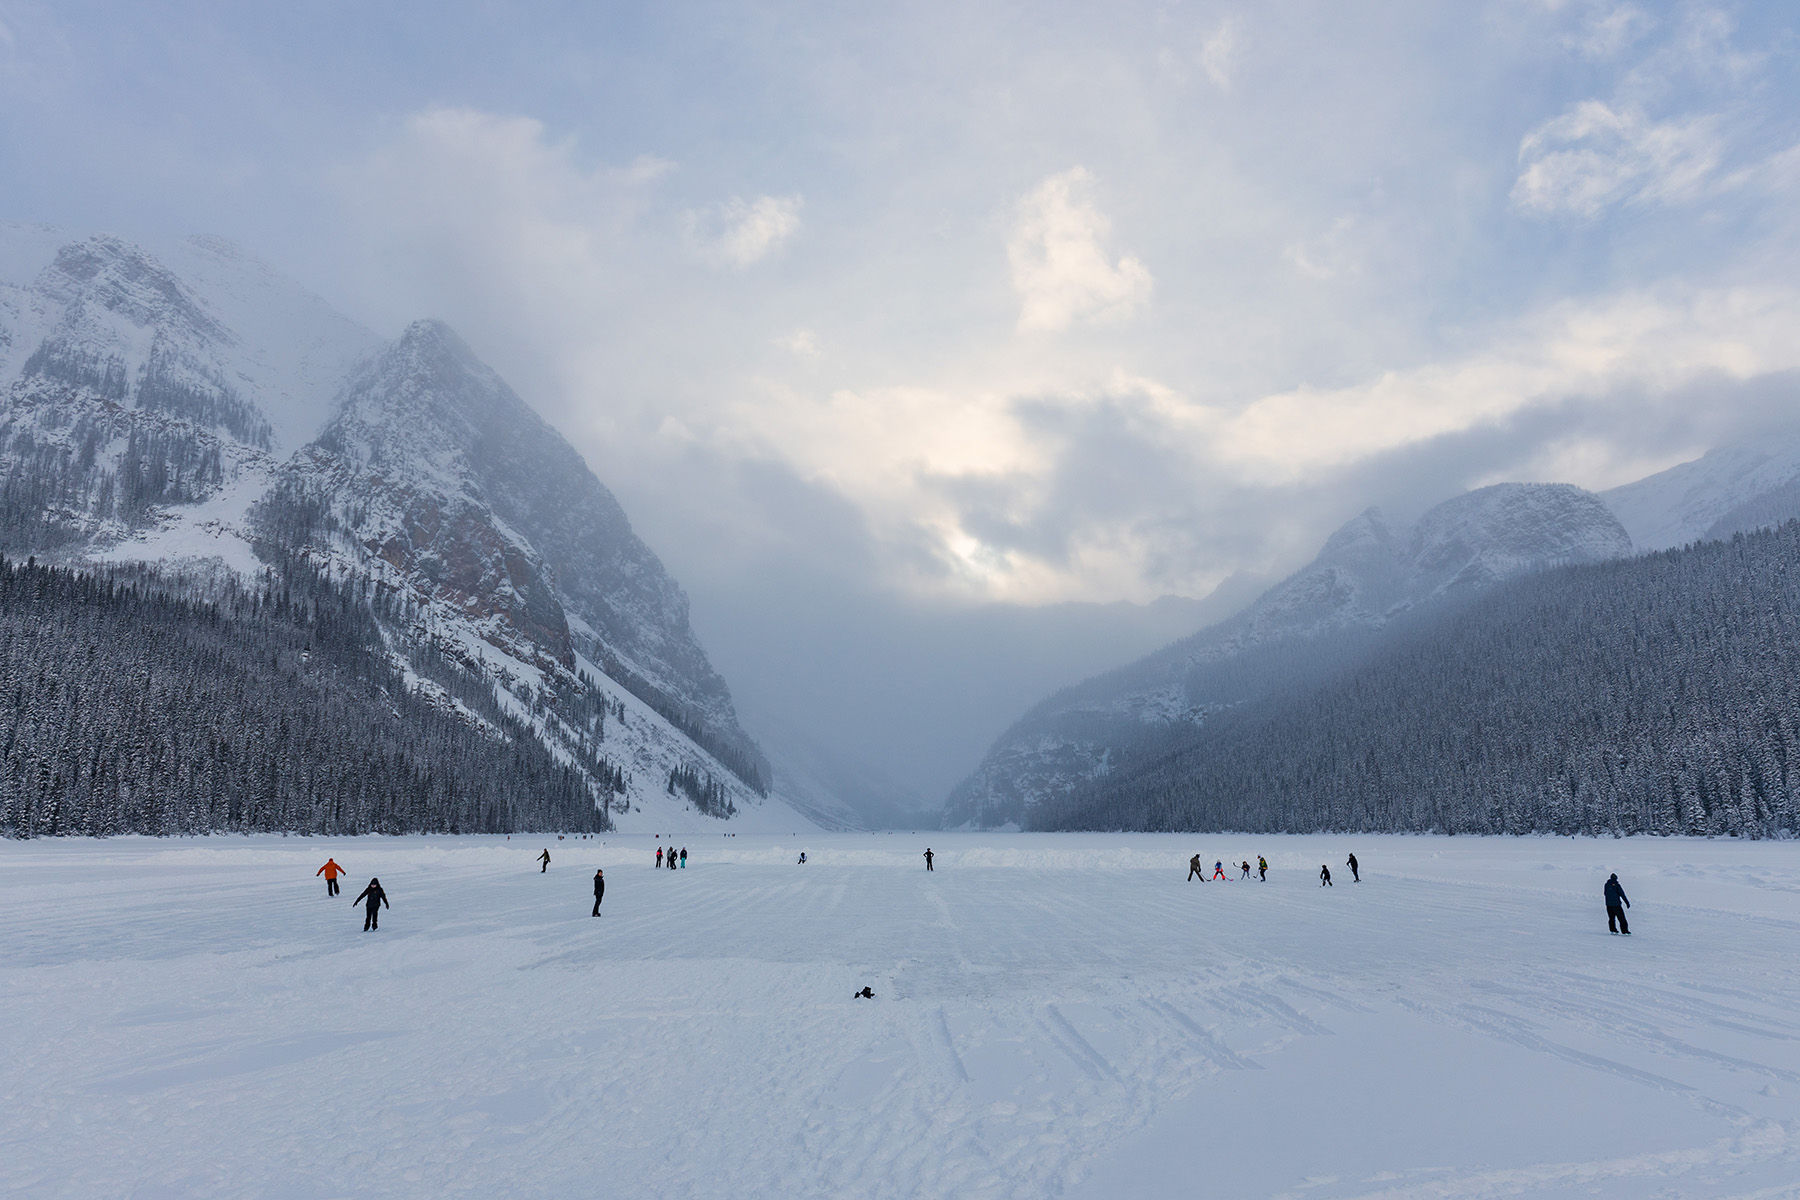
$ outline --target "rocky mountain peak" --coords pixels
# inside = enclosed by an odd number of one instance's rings
[[[951,819],[987,824],[1023,819],[1035,805],[1105,773],[1127,752],[1137,752],[1265,690],[1348,659],[1402,614],[1545,567],[1619,557],[1631,553],[1630,537],[1598,496],[1570,485],[1500,484],[1466,493],[1429,509],[1408,531],[1396,532],[1377,508],[1363,511],[1330,536],[1315,559],[1264,593],[1238,614],[1118,670],[1067,688],[1030,711],[996,742],[982,763],[948,800]]]
[[[272,425],[257,403],[241,395],[227,367],[238,339],[167,267],[137,246],[114,237],[96,236],[65,245],[30,287],[35,313],[48,327],[23,363],[21,374],[125,407],[164,415],[184,424],[183,436],[219,434],[244,445],[266,450],[272,444]]]
[[[160,258],[115,237],[56,243],[57,231],[0,224],[0,367],[0,553],[85,562],[179,563],[213,587],[253,578],[261,586],[330,594],[376,623],[373,645],[411,695],[492,740],[534,739],[620,821],[705,822],[760,810],[770,787],[767,762],[738,724],[730,694],[689,626],[687,598],[580,455],[441,321],[420,320],[386,344],[266,263],[219,239],[186,239]],[[766,815],[785,824],[792,812],[777,804]]]
[[[65,306],[89,305],[171,338],[231,345],[236,337],[210,313],[167,267],[138,246],[113,236],[99,235],[65,245],[33,284],[38,293]]]
[[[1631,537],[1598,495],[1568,484],[1503,483],[1475,490],[1439,504],[1421,516],[1410,537],[1411,576],[1408,591],[1414,601],[1440,591],[1489,585],[1525,571],[1563,564],[1601,561],[1631,554]]]
[[[1347,522],[1329,537],[1315,561],[1322,562],[1345,560],[1355,561],[1372,554],[1392,554],[1396,546],[1396,538],[1379,507],[1370,507]]]

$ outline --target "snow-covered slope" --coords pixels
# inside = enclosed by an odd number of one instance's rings
[[[1036,804],[1111,769],[1123,754],[1150,750],[1171,731],[1268,688],[1315,674],[1356,653],[1396,615],[1486,587],[1521,573],[1567,563],[1602,561],[1631,553],[1631,540],[1597,495],[1566,484],[1500,484],[1455,497],[1426,512],[1410,530],[1395,531],[1376,508],[1364,512],[1332,535],[1314,561],[1271,589],[1242,612],[1126,667],[1066,689],[1037,706],[998,739],[981,764],[948,800],[946,823],[996,826],[1021,821]]]
[[[686,596],[632,530],[621,508],[576,452],[440,322],[415,323],[351,376],[335,416],[318,437],[281,468],[277,484],[258,511],[257,530],[266,540],[346,570],[367,572],[419,606],[411,637],[432,641],[514,692],[548,736],[580,758],[587,733],[567,715],[591,696],[620,710],[617,725],[596,752],[628,775],[615,803],[618,810],[667,807],[669,771],[690,770],[722,789],[718,804],[736,810],[760,808],[768,770],[756,746],[739,728],[729,694],[689,627]]]
[[[0,466],[9,484],[0,511],[8,545],[146,560],[216,557],[240,572],[254,567],[242,526],[247,507],[266,488],[278,455],[317,434],[344,374],[380,340],[266,266],[224,243],[195,240],[179,247],[182,274],[134,244],[107,235],[70,240],[46,227],[0,225],[0,266],[17,273],[0,282]]]
[[[1783,436],[1763,437],[1717,448],[1700,458],[1602,493],[1603,499],[1624,525],[1638,551],[1655,551],[1774,523],[1800,515],[1800,432]]]
[[[0,267],[33,275],[0,281],[0,552],[86,561],[176,563],[188,575],[326,570],[348,594],[379,599],[392,655],[403,663],[428,654],[481,681],[569,767],[583,774],[620,824],[665,828],[730,819],[788,829],[807,823],[768,795],[768,764],[738,725],[730,694],[688,625],[687,599],[577,453],[441,323],[420,321],[389,345],[267,265],[224,241],[191,238],[159,257],[113,236],[71,239],[39,226],[0,226]],[[429,692],[429,671],[408,676]]]

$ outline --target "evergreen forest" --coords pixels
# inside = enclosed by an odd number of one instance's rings
[[[1447,609],[1396,623],[1364,654],[1320,679],[1299,681],[1213,713],[1178,739],[1163,739],[1032,814],[1036,829],[1081,829],[1719,835],[1787,838],[1800,828],[1800,521],[1637,558],[1555,569],[1516,579]]]
[[[492,687],[440,657],[416,655],[404,666],[385,651],[378,619],[383,600],[365,584],[335,583],[290,565],[255,588],[233,583],[205,588],[148,570],[79,571],[0,558],[0,833],[13,836],[285,831],[316,834],[594,831],[609,827],[606,812],[581,774],[558,760],[495,700]]]

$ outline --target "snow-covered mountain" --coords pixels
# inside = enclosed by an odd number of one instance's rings
[[[1627,556],[1633,547],[1624,528],[1597,495],[1566,484],[1501,484],[1469,492],[1430,509],[1409,529],[1395,531],[1377,509],[1367,510],[1333,534],[1314,561],[1269,590],[1240,613],[1126,667],[1073,686],[1039,704],[999,738],[975,772],[949,797],[945,823],[993,826],[1022,821],[1035,806],[1113,768],[1126,755],[1152,752],[1165,738],[1249,697],[1321,672],[1362,652],[1371,638],[1401,614],[1481,590],[1527,571]]]
[[[1762,437],[1717,448],[1700,458],[1602,493],[1603,499],[1622,522],[1639,551],[1659,550],[1770,526],[1800,515],[1800,433]]]
[[[0,226],[0,266],[36,274],[0,284],[0,552],[77,562],[178,564],[188,574],[324,573],[348,594],[382,597],[382,633],[397,664],[428,653],[486,686],[566,766],[582,773],[619,825],[666,829],[726,819],[787,829],[806,824],[785,805],[768,799],[768,764],[738,724],[729,692],[689,627],[686,597],[579,454],[440,322],[418,322],[389,344],[228,242],[194,238],[162,258],[110,236],[60,241],[44,227]],[[440,702],[497,734],[446,691]],[[444,690],[408,667],[415,687]]]

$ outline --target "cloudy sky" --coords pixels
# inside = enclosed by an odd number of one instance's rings
[[[1500,0],[1488,3],[728,4],[107,4],[0,0],[0,216],[154,238],[191,230],[233,237],[384,333],[426,313],[447,319],[576,443],[695,598],[695,620],[753,721],[812,728],[932,800],[1032,696],[1168,637],[1191,614],[1049,606],[1204,596],[1284,573],[1368,503],[1403,515],[1476,484],[1519,478],[1616,485],[1788,417],[1800,352],[1800,20],[1790,5]]]

